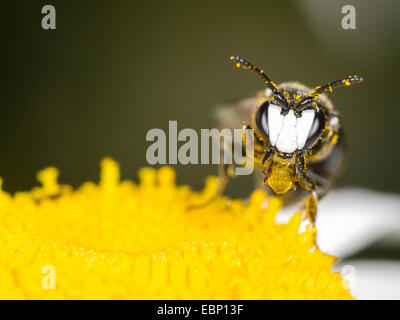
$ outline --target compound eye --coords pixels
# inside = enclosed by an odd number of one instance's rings
[[[257,127],[261,133],[264,137],[264,138],[268,139],[269,133],[268,116],[268,112],[269,102],[267,101],[262,104],[261,104],[256,113],[256,123]]]
[[[325,127],[325,118],[324,114],[320,109],[315,115],[312,125],[307,138],[305,144],[304,148],[309,148],[313,146],[321,136],[323,131]]]
[[[257,127],[265,139],[270,141],[271,145],[275,145],[277,139],[280,131],[282,129],[284,116],[282,113],[282,108],[279,106],[269,101],[266,101],[259,107],[256,113],[256,123]]]

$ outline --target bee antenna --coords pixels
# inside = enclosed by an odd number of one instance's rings
[[[286,100],[282,94],[279,91],[275,83],[269,79],[269,78],[264,72],[264,70],[261,70],[252,64],[248,61],[238,56],[232,56],[231,55],[230,60],[236,62],[236,66],[239,68],[241,67],[251,72],[261,79],[273,93],[276,99],[277,100],[286,108],[288,108],[288,104]]]
[[[342,79],[330,82],[324,85],[315,87],[314,91],[306,97],[301,100],[297,105],[295,108],[298,112],[306,108],[309,104],[314,102],[318,96],[325,92],[332,92],[334,88],[338,88],[344,86],[350,86],[350,85],[363,82],[363,78],[359,76],[355,75],[353,75]]]
[[[266,76],[264,72],[252,64],[248,61],[238,56],[231,56],[230,59],[231,60],[236,62],[236,66],[239,68],[241,67],[251,72],[257,76],[262,80],[263,80],[266,85],[272,90],[274,94],[279,92],[275,84],[270,80],[268,76]]]

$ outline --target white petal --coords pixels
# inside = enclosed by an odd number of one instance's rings
[[[400,245],[400,195],[383,193],[366,189],[354,188],[347,188],[334,191],[318,202],[318,210],[316,226],[318,231],[317,238],[321,251],[340,258],[347,258],[373,245],[377,248],[388,248],[392,250]],[[341,264],[335,266],[333,271],[339,271],[350,286],[351,292],[357,299],[400,299],[400,262],[396,260],[389,260],[387,256],[385,260],[368,260],[357,258],[344,260]],[[276,219],[278,223],[287,223],[292,215],[297,211],[300,203],[282,209]],[[300,233],[306,228],[303,224]]]
[[[350,289],[351,294],[358,300],[400,300],[400,262],[397,260],[377,260],[355,259],[353,260],[347,260],[338,265],[335,266],[333,271],[340,272],[347,283]]]
[[[318,202],[318,211],[316,224],[318,232],[318,242],[319,246],[322,251],[340,258],[348,257],[363,249],[382,238],[388,235],[395,234],[400,234],[400,196],[373,191],[366,189],[348,188],[344,189],[335,190]],[[283,209],[278,217],[278,223],[287,222],[292,214],[297,211],[299,203]]]

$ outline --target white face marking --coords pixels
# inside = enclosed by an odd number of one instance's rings
[[[301,116],[297,119],[292,109],[285,116],[281,114],[281,107],[273,104],[270,104],[268,108],[268,116],[269,136],[271,144],[276,147],[280,152],[291,153],[304,147],[306,141],[315,117],[315,110],[306,110],[302,112]]]
[[[282,110],[279,106],[272,104],[270,104],[268,108],[268,119],[269,137],[270,141],[273,146],[275,146],[279,134],[281,130],[282,129],[284,116],[280,114]]]
[[[277,140],[276,145],[279,151],[283,152],[290,153],[296,150],[297,148],[296,122],[296,118],[294,114],[293,110],[290,110],[288,114],[284,117],[283,126],[280,132]]]
[[[302,116],[297,119],[296,131],[297,135],[297,139],[298,149],[299,149],[303,148],[306,142],[309,133],[312,126],[315,115],[315,111],[310,109],[308,110],[304,110],[301,115]]]

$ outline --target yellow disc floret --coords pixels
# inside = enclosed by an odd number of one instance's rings
[[[299,234],[300,214],[295,214],[288,224],[279,225],[274,222],[281,201],[269,197],[267,209],[262,208],[266,195],[259,190],[253,193],[248,204],[240,200],[230,200],[222,196],[205,208],[186,210],[191,204],[203,201],[213,193],[217,184],[216,177],[208,178],[205,190],[196,193],[188,187],[175,185],[175,172],[167,166],[157,170],[146,168],[139,171],[140,185],[129,181],[120,181],[119,165],[109,158],[102,161],[101,179],[99,183],[87,182],[75,191],[70,186],[60,186],[57,182],[57,171],[53,168],[42,171],[38,176],[42,186],[30,192],[20,192],[12,196],[0,190],[0,299],[45,299],[352,299],[340,275],[331,271],[335,258],[313,249],[313,229]]]

